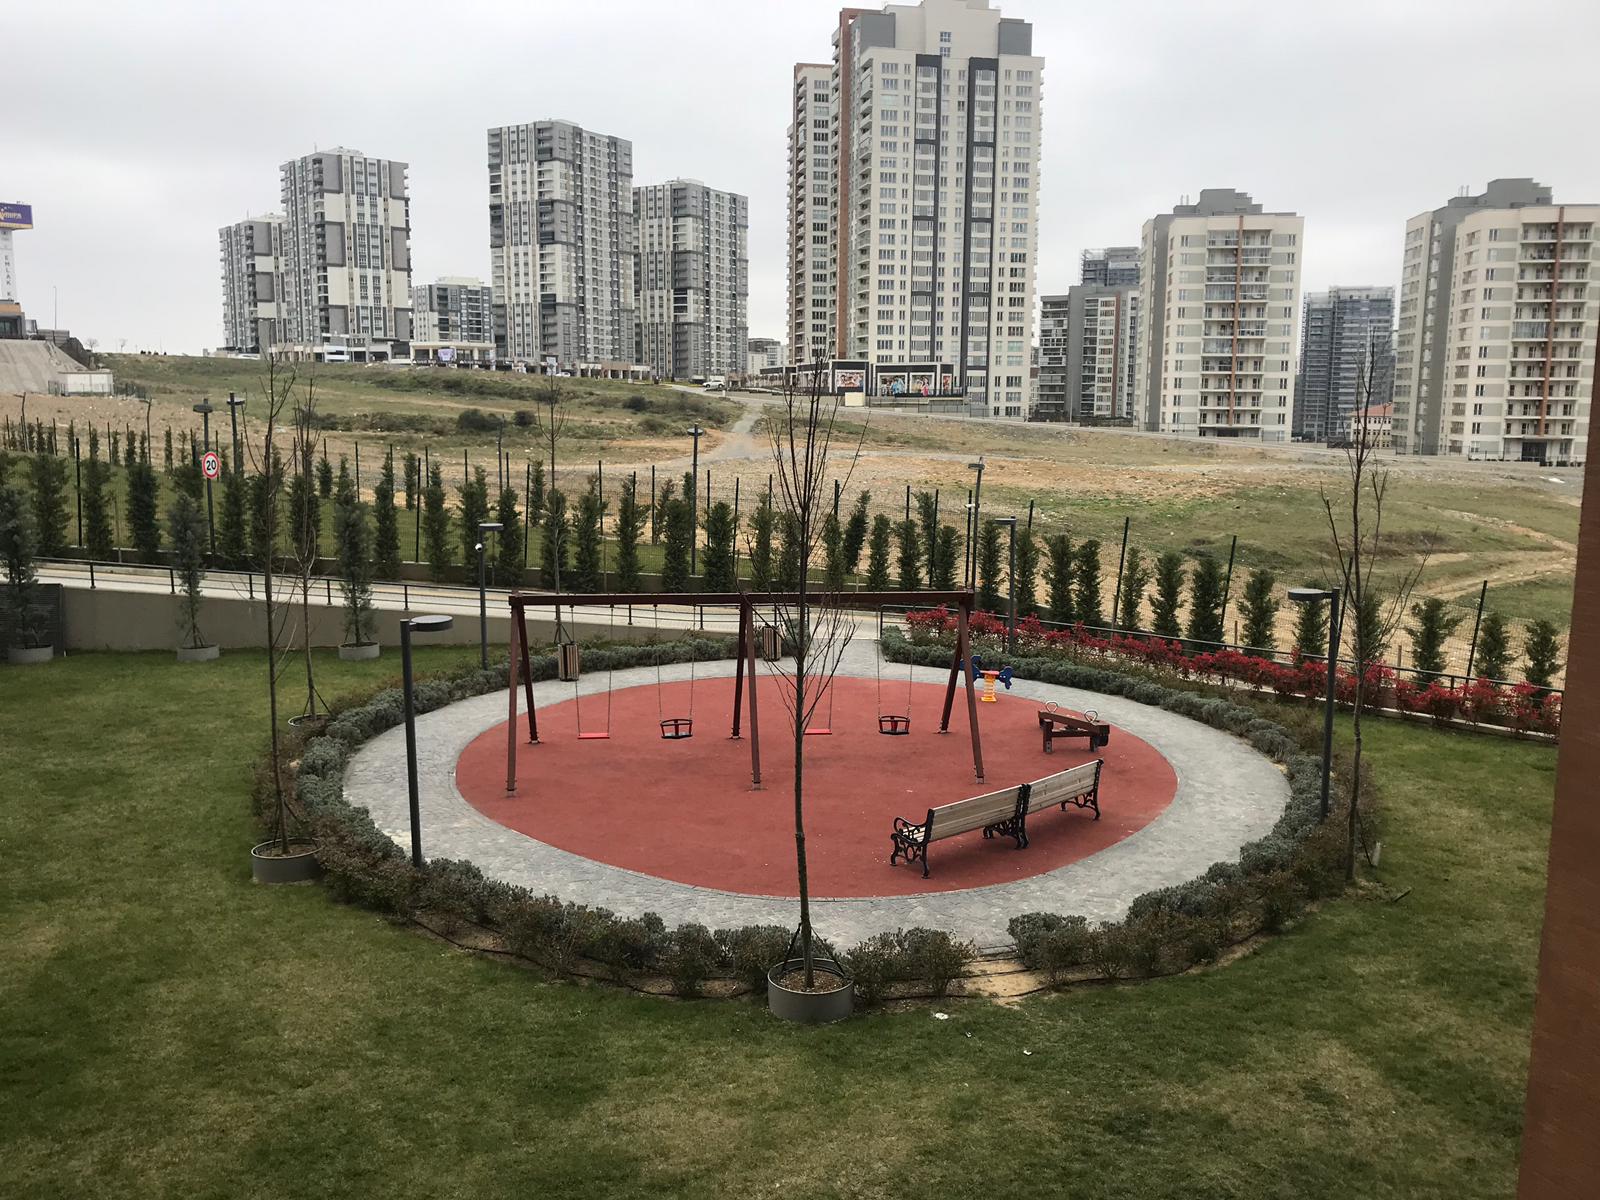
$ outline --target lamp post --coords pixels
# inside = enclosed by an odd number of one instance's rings
[[[976,471],[976,479],[971,506],[971,518],[966,557],[965,584],[968,588],[974,586],[977,563],[977,538],[980,525],[979,514],[981,510],[981,483],[985,465],[984,456],[980,455],[976,462],[968,462],[967,467]]]
[[[236,397],[235,393],[230,392],[227,402],[230,412],[230,419],[232,427],[232,434],[234,459],[233,468],[236,473],[242,470],[242,448],[239,440],[238,423],[238,412],[246,403],[245,399]]]
[[[210,553],[214,557],[216,552],[212,480],[206,478],[207,511]],[[192,407],[192,411],[202,415],[203,425],[204,451],[210,451],[209,434],[209,418],[214,409],[207,398]]]
[[[1007,650],[1008,655],[1015,654],[1016,603],[1015,572],[1016,568],[1015,539],[1017,520],[1015,516],[995,518],[995,524],[1008,527],[1008,605]]]
[[[1330,777],[1337,666],[1341,618],[1340,602],[1341,594],[1339,588],[1325,589],[1301,587],[1288,589],[1288,598],[1299,605],[1329,601],[1329,637],[1327,667],[1320,811],[1322,821],[1328,818],[1330,806]]]
[[[478,540],[476,546],[480,608],[480,665],[485,671],[488,667],[486,593],[485,554],[486,534],[501,532],[505,526],[499,520],[478,523]]]
[[[692,461],[690,495],[686,498],[690,504],[691,520],[691,579],[696,572],[696,556],[698,516],[698,441],[707,432],[696,423],[686,433],[692,438]]]
[[[411,633],[431,633],[442,632],[452,627],[454,618],[444,615],[425,615],[402,619],[400,626],[403,672],[403,692],[407,761],[409,811],[411,832],[412,865],[420,870],[423,865],[420,828],[420,820],[411,642]]]

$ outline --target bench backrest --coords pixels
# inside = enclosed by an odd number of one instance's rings
[[[1097,786],[1103,760],[1096,759],[1045,777],[1030,784],[1027,810],[1030,814],[1092,792]]]
[[[955,802],[929,810],[928,819],[930,826],[927,837],[931,841],[957,835],[1010,819],[1016,815],[1020,789],[1014,786],[1002,790]]]

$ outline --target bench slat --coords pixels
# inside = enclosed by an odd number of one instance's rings
[[[930,840],[940,840],[987,826],[1013,817],[1017,808],[1018,788],[1013,787],[949,804],[932,810],[933,821]]]
[[[1056,805],[1083,795],[1096,787],[1100,760],[1080,765],[1033,782],[1030,786],[1028,809],[1030,814],[1052,805]]]

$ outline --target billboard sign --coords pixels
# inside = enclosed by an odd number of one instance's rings
[[[30,204],[0,202],[0,230],[25,230],[34,228]]]

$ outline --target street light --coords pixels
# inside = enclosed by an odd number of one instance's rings
[[[239,472],[242,468],[242,448],[239,440],[238,425],[238,412],[246,403],[245,399],[236,397],[235,393],[230,392],[227,404],[230,410],[230,418],[232,426],[232,431],[234,458],[234,471]]]
[[[476,547],[480,601],[480,656],[482,669],[488,670],[485,560],[485,534],[503,531],[504,523],[497,521],[479,522],[477,527],[479,536]]]
[[[421,842],[419,800],[411,644],[412,631],[424,634],[441,632],[451,629],[454,618],[444,615],[425,615],[401,619],[400,628],[403,670],[403,700],[406,740],[409,808],[413,866],[420,870],[423,865]]]
[[[976,471],[976,480],[971,507],[971,522],[966,555],[966,586],[970,588],[974,586],[977,564],[977,539],[979,527],[979,515],[981,508],[981,483],[985,465],[984,455],[980,455],[976,462],[968,462],[967,467]]]
[[[1297,604],[1319,603],[1325,600],[1330,602],[1329,627],[1321,790],[1321,819],[1325,821],[1329,815],[1330,803],[1329,795],[1337,663],[1339,647],[1341,616],[1340,602],[1341,594],[1339,588],[1325,589],[1300,587],[1288,589],[1288,599]]]
[[[216,552],[212,480],[208,476],[205,481],[206,487],[210,553],[214,557]],[[209,416],[215,409],[206,398],[194,406],[191,410],[203,416],[204,451],[210,451],[209,434]]]
[[[1009,536],[1008,547],[1008,606],[1007,651],[1008,655],[1015,654],[1016,602],[1015,571],[1016,570],[1015,539],[1017,520],[1015,516],[995,518],[995,524],[1007,527]]]
[[[698,515],[697,497],[698,479],[698,441],[707,432],[697,423],[685,432],[692,438],[692,462],[690,494],[688,498],[691,515],[691,578],[696,573],[696,555]]]

